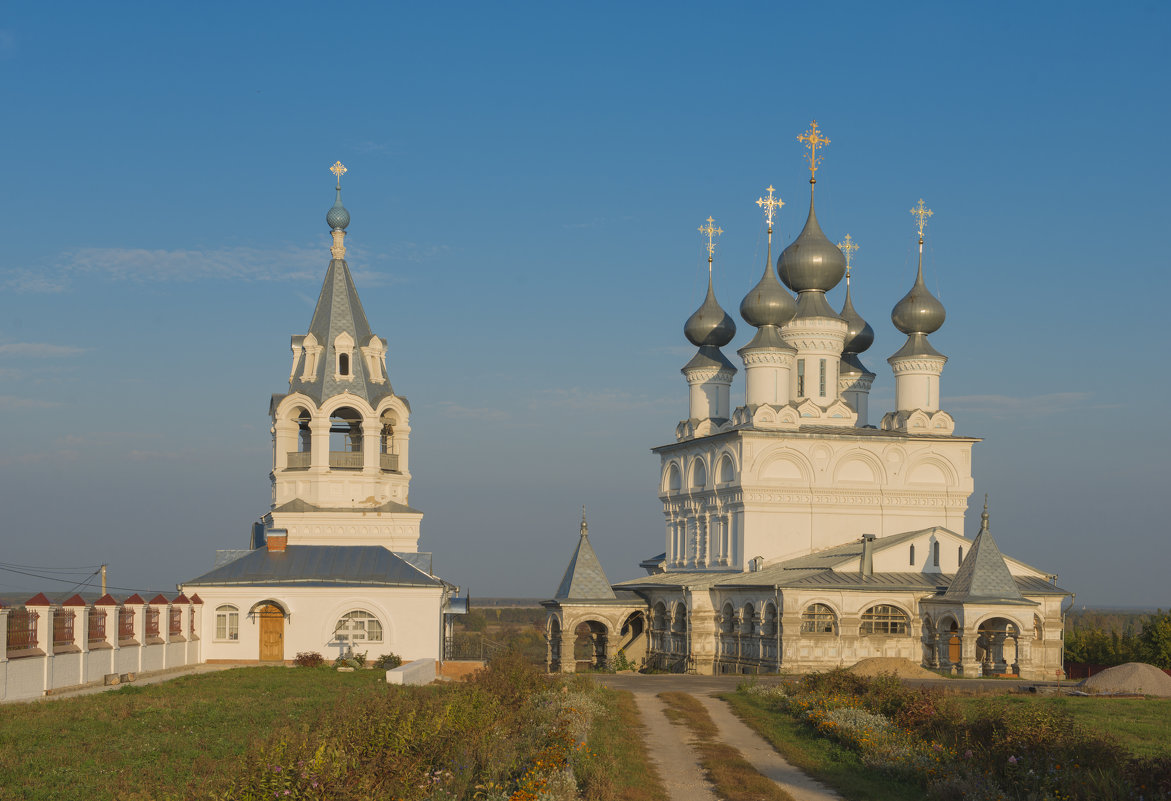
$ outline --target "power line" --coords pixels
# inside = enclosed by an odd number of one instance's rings
[[[86,572],[100,568],[100,565],[92,565],[73,567],[68,568],[48,566],[41,566],[23,565],[14,563],[0,562],[0,567],[7,567],[31,570],[40,570],[50,572]]]

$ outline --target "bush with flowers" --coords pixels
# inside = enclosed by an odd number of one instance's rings
[[[1076,724],[1067,713],[1042,704],[1011,704],[1002,695],[978,705],[966,715],[952,699],[926,689],[905,687],[894,676],[864,677],[840,670],[804,676],[801,681],[776,689],[743,684],[739,690],[759,708],[793,716],[824,736],[833,739],[854,751],[863,765],[892,776],[917,782],[931,797],[972,801],[1101,801],[1127,800],[1155,801],[1171,799],[1171,758],[1135,759],[1115,743]]]

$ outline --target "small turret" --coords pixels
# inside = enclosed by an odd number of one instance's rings
[[[847,324],[847,332],[842,352],[839,377],[839,390],[843,399],[857,415],[857,426],[866,428],[868,417],[868,397],[875,375],[865,367],[859,358],[859,354],[867,350],[874,342],[874,330],[855,309],[852,299],[851,276],[851,261],[853,254],[860,248],[847,233],[844,242],[838,244],[846,259],[846,296],[840,316]]]
[[[730,416],[730,385],[736,369],[719,350],[735,337],[736,327],[732,319],[716,300],[713,286],[712,269],[715,240],[724,231],[714,225],[714,218],[710,217],[698,229],[707,239],[709,281],[705,300],[686,322],[684,332],[688,340],[699,348],[698,352],[681,370],[690,387],[689,419],[693,421],[709,420],[722,422]]]

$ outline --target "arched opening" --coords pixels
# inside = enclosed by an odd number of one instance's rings
[[[344,376],[350,376],[350,355],[342,352],[339,356],[339,375]]]
[[[914,567],[915,564],[915,545],[911,544],[909,548],[909,564]]]
[[[755,617],[755,609],[752,603],[746,603],[742,609],[741,622],[741,634],[745,636],[751,636],[756,633],[755,628],[756,624]]]
[[[764,609],[764,613],[762,617],[761,634],[765,637],[775,638],[778,632],[778,623],[776,606],[771,603],[767,603]]]
[[[976,657],[982,668],[983,675],[1019,675],[1017,660],[1019,629],[1015,623],[1005,618],[995,617],[984,621],[978,627],[976,645]]]
[[[725,603],[721,611],[720,620],[720,630],[722,634],[730,635],[735,633],[736,625],[736,619],[735,610],[730,601]]]
[[[384,640],[383,624],[374,614],[362,609],[356,609],[343,614],[335,624],[332,641],[338,645],[341,653],[348,653],[355,650],[364,651],[367,644],[382,644]]]
[[[560,620],[555,616],[550,616],[548,626],[547,638],[548,646],[548,658],[550,670],[556,672],[561,670],[561,637],[562,631]]]
[[[835,634],[837,630],[837,618],[833,610],[825,604],[815,603],[807,607],[802,613],[802,619],[801,632],[805,634]]]
[[[380,416],[379,453],[380,457],[380,465],[383,470],[394,471],[399,471],[397,443],[394,438],[395,428],[397,424],[397,417],[392,410],[384,410]]]
[[[580,622],[575,629],[574,656],[575,670],[605,669],[607,660],[607,635],[608,629],[604,623],[593,620]]]
[[[681,478],[679,469],[677,465],[673,463],[669,467],[667,472],[666,489],[670,492],[678,492],[681,488]]]
[[[265,603],[256,611],[259,622],[259,661],[265,662],[284,661],[284,635],[285,613],[277,604]]]
[[[620,635],[616,655],[621,654],[630,664],[635,665],[645,660],[647,649],[647,639],[646,635],[647,623],[644,613],[639,610],[630,614],[623,623],[620,629]]]
[[[297,425],[297,452],[302,453],[309,453],[311,450],[311,435],[310,424],[311,416],[308,410],[302,407],[295,408],[291,414],[291,418]]]
[[[336,469],[361,469],[363,443],[361,414],[351,407],[341,407],[332,413],[330,420],[330,448],[329,459],[330,467]]]

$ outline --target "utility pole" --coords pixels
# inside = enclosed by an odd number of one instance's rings
[[[107,577],[107,564],[102,564],[100,568],[101,574],[101,591],[103,596],[107,594],[107,589],[106,585]]]

